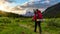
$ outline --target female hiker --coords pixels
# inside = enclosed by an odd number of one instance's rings
[[[41,22],[43,17],[41,11],[37,9],[36,8],[36,12],[34,9],[34,14],[33,19],[35,22],[35,27],[34,31],[35,33],[38,25],[39,29],[40,34],[41,34],[42,30],[41,29]]]

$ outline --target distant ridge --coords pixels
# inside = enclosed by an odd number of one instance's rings
[[[11,12],[7,12],[0,10],[0,17],[7,17],[18,18],[22,17],[26,18],[29,17],[33,17],[31,16],[25,16],[28,14],[22,15],[16,14]]]
[[[43,16],[46,18],[60,18],[60,3],[57,4],[47,8],[43,13]]]
[[[14,13],[8,12],[7,12],[0,10],[0,17],[17,17],[17,18],[22,16]]]

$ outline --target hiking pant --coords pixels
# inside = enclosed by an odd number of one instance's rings
[[[35,29],[34,31],[35,33],[38,25],[39,29],[40,34],[41,34],[42,30],[41,29],[41,21],[35,21]]]

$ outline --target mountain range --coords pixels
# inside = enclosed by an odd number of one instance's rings
[[[47,8],[43,13],[43,16],[46,18],[58,18],[59,17],[60,19],[60,3],[57,4]]]

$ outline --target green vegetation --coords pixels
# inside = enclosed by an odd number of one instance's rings
[[[39,33],[38,28],[36,33],[34,31],[34,22],[30,19],[32,18],[26,18],[20,17],[22,18],[16,18],[4,17],[0,17],[0,34],[37,34]],[[45,21],[41,23],[42,29],[42,33],[45,34],[59,34],[60,32],[60,18],[53,18],[49,19],[45,19]]]
[[[36,34],[34,32],[25,27],[19,26],[21,24],[18,24],[22,22],[20,22],[20,18],[14,18],[16,19],[5,17],[0,17],[0,34],[23,34],[21,33],[28,34]]]

